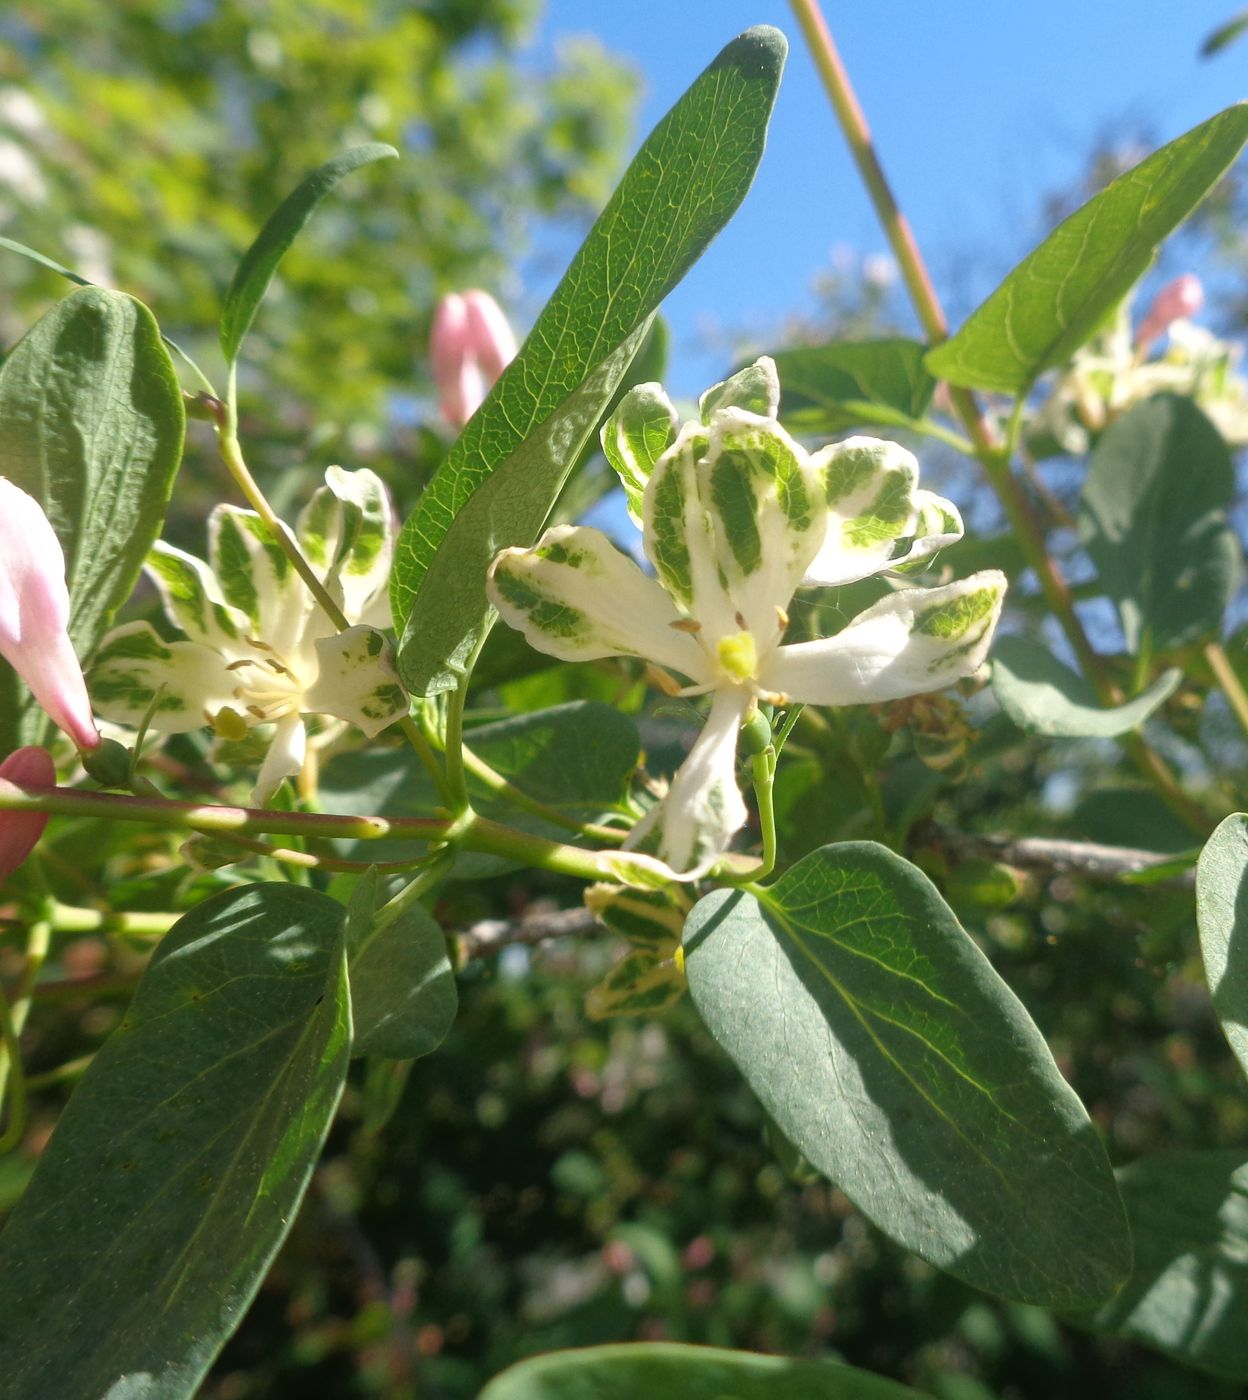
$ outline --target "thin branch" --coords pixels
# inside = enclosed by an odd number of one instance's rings
[[[539,913],[512,920],[487,919],[478,921],[454,937],[460,965],[493,954],[510,945],[534,945],[556,937],[573,936],[582,937],[588,934],[603,931],[603,927],[589,910],[579,906],[568,909]]]

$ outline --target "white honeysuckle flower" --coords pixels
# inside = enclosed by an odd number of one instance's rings
[[[488,589],[493,606],[536,648],[561,659],[580,662],[619,654],[643,657],[687,680],[680,694],[713,693],[707,723],[664,797],[629,837],[628,848],[653,842],[661,859],[681,878],[696,878],[713,866],[747,816],[736,778],[736,734],[758,700],[843,705],[886,701],[938,689],[979,670],[1003,602],[1006,578],[993,570],[933,589],[904,589],[881,599],[832,638],[784,645],[790,601],[802,582],[846,584],[920,559],[961,535],[961,520],[952,504],[917,489],[917,463],[898,445],[859,437],[809,454],[778,424],[774,364],[764,359],[702,396],[703,421],[679,427],[659,386],[646,384],[626,395],[602,437],[643,529],[645,552],[658,577],[651,577],[599,532],[583,525],[550,528],[532,549],[505,549],[491,565]]]
[[[147,621],[122,625],[105,638],[88,678],[89,690],[102,717],[135,727],[157,697],[150,727],[162,732],[185,732],[208,724],[221,739],[238,740],[256,724],[276,725],[252,796],[258,804],[267,803],[284,778],[296,776],[305,762],[307,742],[304,715],[326,715],[350,722],[372,737],[409,710],[380,628],[390,624],[387,594],[394,526],[384,486],[374,473],[333,467],[300,516],[295,533],[304,556],[352,626],[339,633],[257,514],[224,504],[215,508],[209,520],[210,565],[162,542],[155,545],[144,566],[160,591],[165,613],[186,640],[165,641]]]

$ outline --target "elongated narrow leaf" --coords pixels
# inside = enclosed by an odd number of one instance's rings
[[[391,920],[377,918],[382,883],[373,869],[360,880],[348,909],[347,940],[355,1054],[408,1060],[431,1053],[447,1037],[458,1007],[457,989],[442,929],[425,909],[416,903]]]
[[[144,557],[159,534],[183,450],[184,416],[180,386],[156,323],[148,309],[127,294],[86,286],[58,302],[15,347],[0,370],[0,473],[40,501],[64,549],[71,601],[70,636],[80,657],[85,660],[134,586]],[[0,661],[0,750],[34,737],[37,725],[17,720],[25,707],[24,690]]]
[[[1196,887],[1198,928],[1206,975],[1211,990],[1215,1011],[1229,1042],[1244,1069],[1248,1074],[1248,816],[1234,813],[1223,820],[1208,841],[1198,861]]]
[[[1248,1382],[1248,1183],[1248,1152],[1242,1149],[1159,1153],[1118,1170],[1118,1177],[1134,1236],[1136,1260],[1131,1278],[1118,1297],[1095,1316],[1092,1325],[1098,1330],[1115,1332],[1168,1353],[1182,1363]]]
[[[480,1400],[641,1400],[804,1400],[916,1400],[918,1392],[867,1372],[827,1361],[807,1360],[669,1343],[642,1343],[599,1346],[538,1356],[515,1365],[492,1380],[481,1393]]]
[[[155,953],[125,1018],[87,1070],[0,1241],[0,1373],[5,1393],[31,1400],[116,1396],[131,1400],[187,1400],[245,1311],[298,1207],[338,1101],[347,1069],[350,1028],[344,963],[343,906],[313,891],[287,885],[253,885],[209,899],[179,921]]]
[[[345,175],[365,164],[399,156],[391,145],[372,143],[354,147],[324,164],[306,178],[271,215],[240,262],[224,299],[219,328],[221,345],[227,363],[234,363],[258,307],[281,260],[323,199]]]
[[[19,242],[0,236],[0,247],[16,253],[40,265],[81,286],[94,285],[88,280],[53,259]]]
[[[1238,103],[1165,146],[1114,181],[1062,223],[1035,251],[1019,264],[948,342],[929,352],[926,363],[931,374],[958,385],[1015,393],[1025,390],[1044,369],[1065,361],[1085,342],[1149,267],[1161,242],[1185,221],[1236,159],[1248,137],[1248,105]]]
[[[1230,449],[1210,421],[1189,398],[1161,394],[1135,406],[1101,436],[1091,456],[1080,502],[1079,530],[1095,565],[1100,585],[1116,607],[1129,651],[1138,652],[1146,632],[1157,651],[1217,633],[1240,576],[1242,548],[1226,517],[1236,487]]]
[[[781,387],[780,420],[794,432],[826,434],[871,424],[896,424],[899,419],[920,419],[927,410],[936,382],[924,367],[925,346],[902,338],[871,341],[836,341],[823,345],[773,352]]]
[[[505,546],[528,546],[537,537],[569,470],[609,404],[646,332],[649,318],[740,204],[758,166],[787,46],[777,30],[759,26],[728,45],[648,137],[515,359],[440,467],[397,542],[391,588],[392,609],[401,637],[399,664],[406,685],[418,695],[455,687],[490,624],[484,577],[494,555]]]
[[[1139,727],[1176,689],[1182,680],[1182,670],[1170,667],[1139,695],[1119,706],[1103,708],[1090,684],[1041,645],[1016,636],[1005,636],[994,642],[991,665],[993,692],[1005,713],[1021,728],[1029,732],[1056,737],[1115,737]]]
[[[1242,10],[1210,33],[1201,45],[1200,56],[1206,58],[1213,56],[1242,36],[1248,29],[1248,10]]]
[[[924,875],[892,852],[871,843],[848,843],[812,852],[763,893],[716,891],[697,904],[685,929],[686,966],[692,997],[706,1022],[793,1146],[826,1175],[885,1233],[929,1262],[991,1293],[1047,1306],[1088,1307],[1112,1294],[1131,1266],[1129,1237],[1108,1161],[1083,1107],[1060,1074],[1034,1025]]]

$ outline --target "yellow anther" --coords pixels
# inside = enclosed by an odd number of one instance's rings
[[[743,681],[753,676],[757,667],[758,660],[756,643],[751,632],[746,629],[738,633],[721,638],[717,645],[717,655],[720,666],[727,675],[736,681]]]

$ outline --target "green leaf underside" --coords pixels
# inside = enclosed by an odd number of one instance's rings
[[[338,1101],[346,1073],[350,1033],[342,939],[343,906],[311,890],[285,885],[252,885],[208,899],[179,921],[158,947],[125,1018],[86,1072],[0,1241],[0,1369],[6,1392],[27,1400],[124,1395],[125,1400],[186,1400],[247,1307],[295,1215]]]
[[[991,660],[993,692],[1002,708],[1014,723],[1026,731],[1052,737],[1116,737],[1139,727],[1178,687],[1184,675],[1178,668],[1169,668],[1141,693],[1122,705],[1103,709],[1091,685],[1041,645],[1015,635],[996,639]]]
[[[923,874],[883,846],[855,842],[816,850],[757,898],[742,892],[717,891],[699,903],[685,928],[686,968],[695,1005],[783,1133],[886,1234],[938,1267],[994,1294],[1047,1306],[1088,1307],[1110,1295],[1130,1268],[1130,1243],[1108,1161],[1081,1104],[1062,1078],[1035,1026]]]
[[[1225,514],[1235,490],[1234,468],[1228,446],[1203,412],[1188,399],[1167,393],[1138,404],[1104,432],[1091,455],[1079,505],[1080,534],[1096,567],[1099,583],[1118,611],[1128,649],[1137,653],[1147,632],[1154,650],[1185,644],[1217,632],[1239,579],[1242,548]]]
[[[363,165],[385,159],[397,158],[398,152],[390,146],[378,142],[354,147],[320,167],[306,178],[271,215],[240,262],[223,302],[219,329],[221,346],[227,363],[234,363],[262,299],[281,260],[321,202],[344,176]]]
[[[500,548],[530,545],[541,530],[564,479],[610,401],[647,331],[649,318],[742,201],[757,168],[787,46],[779,31],[759,26],[728,45],[655,129],[639,152],[521,349],[439,468],[397,541],[391,584],[391,605],[401,637],[399,668],[411,692],[424,695],[455,687],[488,629],[490,612],[485,593],[485,570]]]
[[[1248,1293],[1248,1166],[1243,1149],[1157,1153],[1119,1170],[1118,1175],[1135,1242],[1136,1261],[1132,1276],[1120,1294],[1091,1320],[1097,1330],[1118,1333],[1166,1352],[1184,1364],[1243,1381],[1248,1379],[1248,1328],[1244,1324]]]
[[[1117,179],[1063,222],[1037,249],[1019,264],[948,342],[929,352],[925,363],[932,374],[957,385],[1013,393],[1023,392],[1044,369],[1064,362],[1085,342],[1149,267],[1161,242],[1190,215],[1235,160],[1248,137],[1248,105],[1238,103],[1165,146]]]
[[[1197,918],[1202,955],[1215,1010],[1223,1030],[1244,1071],[1248,1074],[1248,816],[1234,813],[1223,820],[1208,841],[1198,861],[1196,884]]]
[[[442,928],[419,903],[406,909],[399,917],[381,927],[374,917],[382,887],[376,869],[360,879],[348,910],[347,929],[348,963],[354,1033],[353,1054],[410,1060],[431,1053],[445,1039],[458,1009],[457,989]]]
[[[781,388],[780,419],[791,431],[806,433],[833,433],[876,422],[893,423],[897,416],[919,420],[928,408],[936,382],[923,365],[926,346],[903,338],[872,341],[835,341],[825,345],[774,352]],[[883,410],[881,417],[873,417],[869,409],[872,404]]]
[[[919,1392],[867,1372],[828,1361],[803,1360],[673,1343],[613,1344],[545,1354],[520,1362],[493,1379],[481,1393],[480,1400],[648,1400],[913,1400]]]
[[[127,294],[86,286],[58,302],[13,349],[0,371],[0,473],[41,502],[64,550],[71,605],[69,631],[77,654],[85,661],[133,588],[146,555],[160,531],[182,453],[184,417],[180,386],[156,323],[148,309]],[[9,667],[0,661],[0,750],[38,738],[43,721]]]

